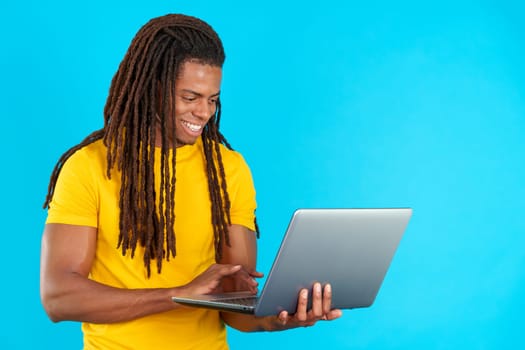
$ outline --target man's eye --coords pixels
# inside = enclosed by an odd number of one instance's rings
[[[196,100],[196,98],[192,96],[183,96],[182,99],[186,101],[191,102]]]

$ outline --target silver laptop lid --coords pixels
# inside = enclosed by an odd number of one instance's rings
[[[412,214],[412,208],[390,208],[388,209],[299,209],[294,212],[278,253],[262,290],[255,314],[259,316],[275,315],[284,310],[291,312],[296,311],[298,291],[302,288],[311,289],[314,282],[331,283],[333,292],[332,307],[343,309],[365,307],[370,306],[374,301],[396,250]]]

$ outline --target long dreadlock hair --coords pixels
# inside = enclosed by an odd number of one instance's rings
[[[133,258],[138,243],[144,247],[143,261],[149,277],[151,273],[151,259],[156,260],[157,272],[161,272],[163,260],[176,255],[174,224],[176,148],[169,145],[168,139],[175,140],[175,126],[169,120],[174,110],[174,102],[170,97],[174,89],[175,79],[183,64],[189,60],[222,68],[225,56],[221,40],[216,33],[208,24],[197,18],[178,14],[170,14],[151,20],[138,31],[112,80],[104,111],[104,127],[92,133],[81,142],[64,153],[58,161],[52,173],[44,208],[48,208],[52,199],[56,182],[63,165],[70,156],[82,147],[102,139],[107,149],[107,176],[111,179],[111,170],[116,167],[121,174],[119,232],[118,246],[124,256],[129,250]],[[216,260],[220,260],[222,253],[221,247],[223,242],[229,246],[228,225],[230,225],[230,203],[220,149],[220,143],[232,150],[226,139],[219,131],[221,109],[218,101],[216,111],[205,127],[202,135],[212,212]],[[154,163],[155,134],[159,124],[161,129],[160,194],[155,194]]]

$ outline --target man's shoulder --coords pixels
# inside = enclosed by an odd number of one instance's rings
[[[89,167],[95,164],[102,164],[106,162],[106,148],[102,140],[97,140],[75,151],[68,159],[65,163],[75,164],[79,166]]]
[[[230,149],[224,145],[223,144],[219,144],[222,160],[223,158],[223,163],[228,164],[235,165],[244,164],[246,163],[244,158],[240,152],[235,150]]]

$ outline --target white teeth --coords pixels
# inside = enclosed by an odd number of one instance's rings
[[[186,125],[191,131],[196,132],[201,130],[202,128],[202,126],[197,124],[193,124],[185,121],[183,121],[184,125]]]

